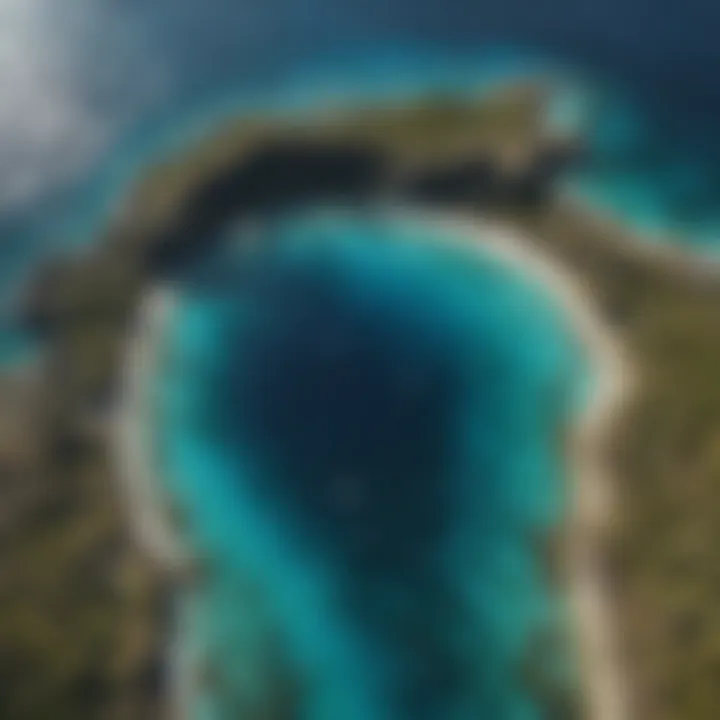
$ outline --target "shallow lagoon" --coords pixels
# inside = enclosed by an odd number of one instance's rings
[[[490,257],[470,256],[433,231],[387,219],[329,215],[281,220],[252,232],[184,278],[182,303],[172,326],[158,395],[164,480],[168,496],[186,518],[183,538],[202,561],[203,579],[193,600],[190,641],[206,683],[197,700],[197,717],[228,717],[285,702],[298,704],[308,720],[533,718],[539,711],[519,676],[532,639],[563,617],[559,594],[550,584],[538,553],[537,539],[560,523],[566,503],[560,441],[578,394],[581,363],[576,345],[543,290]]]

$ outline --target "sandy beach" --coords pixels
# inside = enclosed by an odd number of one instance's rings
[[[703,246],[703,252],[693,252],[693,246],[683,242],[682,237],[649,232],[631,228],[623,223],[621,219],[592,204],[590,200],[566,189],[558,195],[558,205],[560,209],[574,216],[582,218],[584,224],[601,232],[606,242],[612,243],[626,256],[641,262],[660,267],[672,276],[690,277],[700,282],[720,283],[720,254],[710,251],[709,247]]]
[[[155,457],[153,437],[153,422],[154,418],[152,385],[162,360],[167,327],[172,315],[176,300],[173,290],[155,286],[147,291],[137,312],[134,328],[127,341],[119,405],[115,416],[114,437],[114,453],[122,481],[122,489],[136,537],[141,546],[159,566],[172,572],[181,571],[188,559],[171,529],[167,511],[163,506],[157,475],[157,462]]]
[[[575,277],[541,252],[535,243],[510,226],[495,224],[473,216],[419,212],[414,209],[393,213],[424,228],[435,227],[442,231],[444,238],[482,256],[495,258],[522,276],[536,279],[566,314],[566,318],[586,350],[593,384],[591,397],[574,427],[571,457],[572,506],[569,519],[569,593],[581,667],[580,672],[589,720],[629,720],[630,714],[611,602],[601,575],[599,560],[612,510],[612,480],[603,466],[602,447],[606,432],[633,388],[633,376],[629,362],[593,308],[593,298]],[[162,359],[167,327],[178,299],[172,289],[157,287],[148,289],[138,311],[135,332],[129,337],[122,395],[114,431],[114,447],[128,511],[140,544],[169,573],[183,573],[188,567],[188,556],[174,533],[160,493],[161,484],[157,480],[158,465],[153,448],[152,383]],[[173,674],[180,685],[175,693],[177,716],[184,717],[192,694],[186,667]]]
[[[594,299],[575,277],[539,250],[533,241],[514,228],[469,217],[424,214],[420,217],[413,211],[409,220],[436,227],[471,250],[496,258],[524,276],[536,279],[562,310],[586,351],[592,383],[592,394],[574,424],[569,462],[572,504],[567,522],[569,530],[568,565],[568,590],[576,628],[575,634],[581,663],[581,676],[589,720],[629,720],[631,715],[622,660],[617,643],[618,630],[613,615],[613,606],[601,573],[601,559],[613,508],[613,479],[606,470],[603,446],[607,431],[614,422],[633,389],[634,375],[630,362],[594,309]]]
[[[146,291],[137,310],[134,326],[128,338],[121,382],[120,400],[114,421],[112,447],[120,479],[121,490],[135,538],[143,551],[149,556],[176,587],[180,587],[192,568],[191,556],[183,546],[173,524],[162,494],[162,484],[159,480],[160,462],[157,456],[153,386],[159,373],[164,358],[168,329],[178,302],[175,289],[156,285]],[[167,651],[170,691],[168,701],[170,716],[176,720],[188,718],[194,691],[194,649],[184,639],[186,635],[183,628],[191,622],[192,604],[187,598],[177,598],[175,623],[176,633]]]

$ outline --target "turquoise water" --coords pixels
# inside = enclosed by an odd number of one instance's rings
[[[349,56],[294,63],[268,80],[257,67],[257,78],[251,73],[179,92],[172,101],[142,116],[100,156],[91,171],[22,211],[0,217],[0,364],[26,358],[27,344],[15,322],[13,303],[30,274],[49,257],[84,247],[102,237],[102,230],[121,209],[133,184],[150,166],[180,151],[234,116],[259,110],[277,114],[310,111],[324,106],[380,103],[431,93],[463,95],[480,92],[518,78],[537,77],[552,78],[558,91],[553,123],[586,136],[590,153],[586,164],[566,179],[568,190],[641,233],[648,242],[672,242],[707,254],[716,254],[720,235],[720,199],[717,178],[720,154],[706,130],[683,126],[683,106],[661,116],[636,85],[622,84],[623,73],[599,63],[591,65],[546,50],[530,51],[526,46],[487,44],[464,50],[386,42]]]
[[[105,230],[121,212],[134,184],[153,166],[179,154],[233,118],[260,112],[272,117],[306,113],[350,104],[379,105],[440,93],[463,95],[485,92],[503,83],[528,76],[560,75],[565,71],[558,63],[511,48],[493,47],[457,55],[398,47],[394,44],[335,61],[302,64],[265,84],[242,75],[235,81],[181,96],[167,106],[149,113],[116,140],[87,174],[18,213],[0,217],[0,365],[21,361],[33,352],[34,346],[29,344],[14,320],[15,301],[34,271],[49,258],[81,250],[102,239]]]
[[[318,234],[315,224],[275,229],[289,239],[268,257],[217,257],[186,282],[183,311],[173,329],[173,359],[159,388],[168,491],[188,517],[187,535],[207,564],[207,580],[196,599],[193,642],[208,659],[197,716],[236,716],[226,703],[264,706],[300,695],[307,718],[533,717],[533,704],[511,673],[524,644],[552,613],[552,595],[530,553],[530,535],[560,519],[565,501],[552,432],[574,386],[574,351],[543,293],[485,261],[475,266],[417,243],[417,232],[357,221],[330,229],[334,248],[295,241]],[[136,116],[130,129],[97,158],[93,170],[30,206],[0,219],[0,362],[22,362],[34,350],[16,326],[11,301],[30,273],[50,255],[96,241],[132,183],[147,167],[198,138],[232,115],[260,107],[284,114],[332,102],[379,102],[428,91],[467,94],[509,77],[549,73],[565,87],[552,120],[561,127],[578,128],[589,141],[589,163],[567,180],[569,189],[655,240],[714,254],[720,238],[720,95],[717,89],[717,11],[708,3],[554,3],[461,4],[372,1],[326,6],[322,3],[270,0],[254,7],[228,0],[159,0],[153,3],[125,3],[176,76],[166,104]],[[329,363],[337,351],[351,369],[357,356],[376,371],[360,396],[313,375],[312,399],[299,392],[315,362]],[[104,111],[126,113],[122,97],[85,88],[80,66],[70,84]],[[283,301],[292,283],[261,284],[269,276],[303,283],[315,305]],[[383,459],[408,483],[399,497],[385,492]],[[290,318],[322,330],[297,337],[285,327]],[[327,459],[320,438],[329,433],[345,454]],[[372,552],[376,530],[393,553],[382,562]],[[270,411],[290,393],[298,407],[288,416]],[[264,371],[268,396],[250,392]],[[313,478],[329,480],[331,503],[322,491]],[[245,272],[260,280],[260,287],[239,282]],[[277,360],[268,337],[286,352]],[[438,425],[426,427],[419,420],[432,416]],[[98,70],[114,70],[98,56]],[[518,42],[498,52],[495,43]],[[258,346],[273,362],[257,358]],[[357,448],[346,437],[362,437]]]
[[[0,302],[47,256],[82,246],[100,237],[109,217],[120,212],[131,186],[150,166],[178,153],[232,117],[255,112],[282,115],[351,104],[379,104],[432,94],[464,95],[481,93],[508,82],[526,78],[546,78],[555,81],[565,125],[588,136],[592,161],[570,181],[591,202],[636,227],[661,229],[667,240],[710,248],[720,206],[713,181],[716,165],[711,145],[693,148],[704,139],[671,132],[616,73],[597,73],[571,58],[516,45],[487,44],[464,52],[384,42],[370,51],[293,65],[267,82],[243,75],[236,80],[179,95],[177,99],[142,116],[99,157],[90,172],[21,212],[0,217],[3,245],[0,267]]]
[[[255,250],[243,245],[243,237],[184,278],[182,306],[172,326],[158,394],[160,445],[167,495],[184,517],[183,535],[200,558],[204,576],[194,600],[192,639],[206,683],[197,700],[196,717],[241,717],[293,698],[307,720],[453,719],[487,717],[523,720],[542,716],[517,674],[533,635],[562,618],[557,590],[549,585],[533,542],[560,521],[566,502],[558,438],[576,403],[582,362],[568,328],[544,290],[491,258],[452,245],[440,232],[388,218],[367,218],[336,214],[283,219],[262,230]]]
[[[720,247],[720,198],[717,179],[718,161],[712,146],[704,143],[702,136],[693,134],[683,136],[681,131],[655,123],[653,116],[628,94],[606,89],[593,93],[593,86],[587,83],[576,91],[576,113],[583,117],[580,126],[589,148],[589,157],[585,164],[564,179],[568,191],[636,233],[641,241],[679,245],[690,251],[716,256]]]

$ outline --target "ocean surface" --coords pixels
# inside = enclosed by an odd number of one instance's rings
[[[560,589],[551,582],[539,548],[548,532],[558,528],[568,501],[561,455],[563,430],[579,406],[583,361],[562,313],[533,281],[482,252],[472,252],[439,231],[394,218],[322,213],[289,218],[239,232],[226,249],[183,277],[184,296],[171,328],[156,391],[161,465],[167,498],[182,521],[182,535],[199,558],[200,575],[183,641],[193,646],[195,669],[204,680],[195,710],[197,718],[257,717],[296,702],[306,720],[462,720],[481,717],[516,720],[544,717],[523,679],[534,646],[567,630]],[[556,664],[555,682],[570,684],[571,646],[556,642],[555,655],[542,655],[542,672]]]
[[[558,428],[569,418],[579,372],[575,347],[545,292],[488,260],[473,262],[420,237],[421,231],[362,218],[322,221],[295,218],[258,231],[274,240],[263,254],[244,250],[240,241],[184,278],[182,309],[173,325],[167,365],[158,384],[159,432],[168,496],[185,517],[184,536],[200,554],[205,581],[190,602],[189,634],[181,639],[200,658],[197,718],[238,717],[255,709],[299,703],[307,720],[461,720],[482,717],[522,720],[538,717],[538,706],[516,674],[528,644],[564,619],[557,592],[541,571],[533,539],[560,523],[566,505]],[[14,302],[30,274],[49,257],[88,246],[121,209],[130,187],[148,167],[206,134],[229,116],[259,107],[281,113],[331,103],[378,102],[431,92],[473,93],[510,78],[550,74],[560,85],[552,122],[583,130],[590,152],[587,164],[565,180],[569,190],[638,231],[646,242],[670,242],[710,255],[720,248],[720,8],[705,0],[422,1],[228,0],[78,0],[51,14],[46,37],[16,31],[22,42],[4,45],[11,61],[17,48],[38,53],[42,61],[8,63],[22,71],[9,82],[4,59],[0,82],[8,100],[0,120],[0,192],[17,178],[36,178],[22,199],[0,207],[0,361],[22,362],[31,348],[16,323]],[[46,2],[39,0],[26,12],[35,25]],[[58,172],[57,150],[74,161]],[[17,121],[12,108],[31,109]]]

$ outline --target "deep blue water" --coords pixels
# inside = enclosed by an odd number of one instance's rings
[[[534,718],[539,710],[518,677],[525,651],[534,634],[562,617],[557,589],[550,586],[533,543],[561,520],[566,502],[559,437],[578,401],[581,372],[580,354],[560,313],[540,287],[492,259],[453,245],[437,231],[390,219],[329,215],[282,220],[261,232],[260,250],[246,251],[235,245],[185,277],[183,302],[173,326],[158,394],[165,488],[186,519],[185,537],[207,566],[195,603],[190,641],[213,679],[199,702],[198,717],[237,717],[277,696],[282,667],[302,688],[301,717],[310,720]]]
[[[397,718],[533,717],[533,704],[511,673],[534,629],[547,622],[555,603],[530,551],[532,530],[557,524],[565,506],[554,430],[573,390],[573,352],[543,293],[485,262],[476,266],[418,244],[415,229],[406,243],[394,242],[401,231],[359,222],[335,230],[333,249],[281,247],[269,255],[225,262],[219,274],[216,257],[186,282],[182,314],[173,328],[173,359],[162,384],[162,437],[170,495],[188,511],[188,538],[209,563],[209,582],[195,606],[192,641],[216,668],[197,714],[223,715],[222,701],[234,694],[262,706],[282,683],[283,667],[299,679],[309,720]],[[110,81],[92,85],[79,64],[71,81],[99,107],[99,124],[116,112],[131,119],[84,173],[39,193],[31,205],[8,210],[0,219],[0,359],[22,357],[26,345],[14,326],[10,298],[47,255],[94,241],[132,182],[145,168],[241,109],[260,106],[283,111],[333,98],[349,101],[445,88],[464,93],[491,78],[550,70],[568,82],[568,96],[586,121],[592,161],[569,182],[573,190],[655,239],[715,253],[720,237],[720,44],[720,10],[707,0],[662,0],[450,2],[278,0],[242,4],[232,0],[158,0],[148,3],[96,0],[98,18],[110,8],[108,25],[99,25],[85,65]],[[166,69],[170,81],[156,103],[135,105],[113,85],[112,52],[103,53],[103,31],[120,39],[135,28],[143,36],[149,62]],[[120,77],[120,87],[132,88],[134,78]],[[288,234],[304,235],[295,223]]]
[[[173,328],[173,360],[162,385],[162,437],[171,495],[189,512],[188,538],[210,563],[210,581],[194,609],[192,640],[217,668],[197,715],[222,716],[221,700],[234,694],[263,706],[282,683],[282,668],[300,669],[309,720],[396,718],[533,718],[533,706],[510,672],[534,628],[545,623],[554,603],[530,552],[529,530],[554,525],[563,514],[562,477],[552,435],[566,394],[572,395],[573,373],[563,372],[572,355],[543,294],[487,263],[473,267],[415,243],[371,242],[400,232],[356,223],[342,229],[336,250],[288,250],[223,266],[222,278],[213,260],[186,283],[182,314]],[[10,209],[0,219],[0,359],[22,356],[24,338],[16,332],[9,300],[34,268],[50,254],[93,241],[143,169],[240,110],[258,106],[281,110],[316,104],[329,95],[345,101],[441,88],[464,92],[489,78],[551,68],[569,82],[568,95],[590,123],[591,162],[569,181],[573,190],[656,239],[711,253],[718,249],[720,208],[720,43],[720,10],[707,0],[662,0],[450,2],[278,0],[242,4],[232,0],[95,1],[99,18],[108,7],[110,20],[93,34],[96,61],[85,64],[109,81],[93,86],[79,64],[71,81],[99,107],[99,124],[115,111],[130,118],[86,172],[40,193],[31,205]],[[118,39],[135,28],[142,34],[152,63],[168,70],[169,82],[156,103],[135,105],[112,84],[114,53],[103,52],[103,31]],[[126,89],[142,78],[120,77]]]

